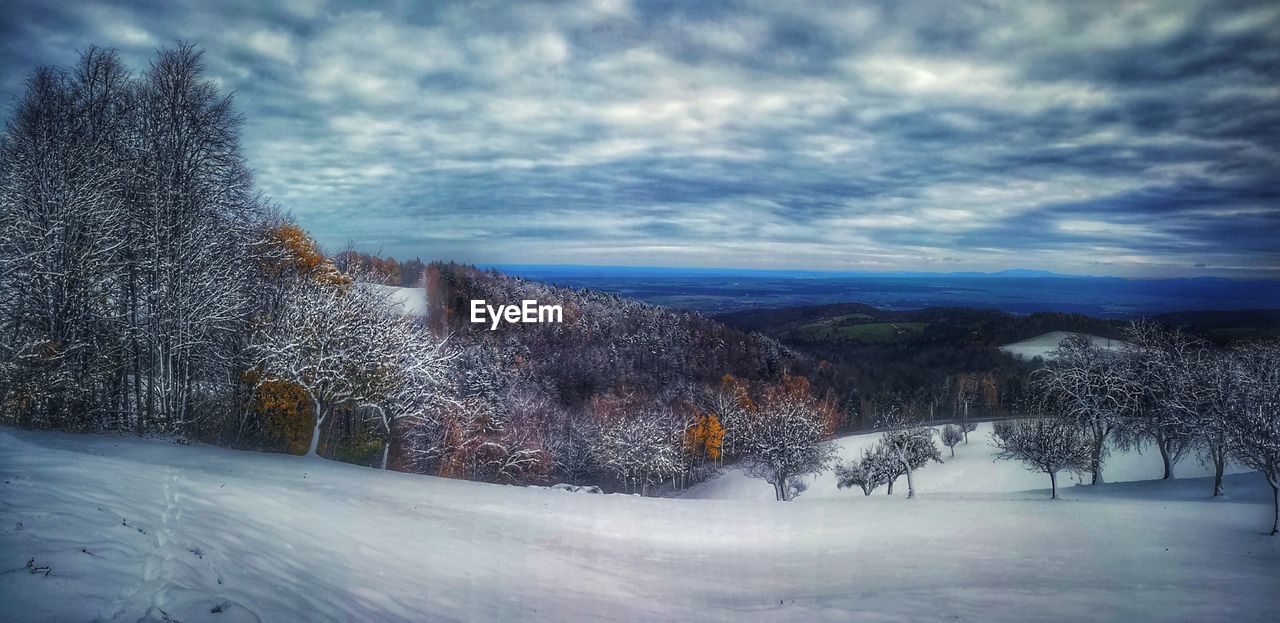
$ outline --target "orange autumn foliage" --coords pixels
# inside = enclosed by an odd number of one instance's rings
[[[310,398],[306,391],[298,384],[286,381],[268,380],[257,383],[253,397],[252,409],[261,417],[264,431],[269,436],[282,442],[289,453],[301,455],[305,453],[309,446],[314,420],[314,415]],[[252,371],[246,375],[246,380],[253,384],[257,379],[257,371]]]
[[[290,273],[301,277],[335,285],[344,284],[349,280],[336,269],[331,260],[324,255],[315,241],[299,225],[289,222],[285,222],[267,230],[264,243],[274,252],[265,253],[264,268],[268,274],[277,279]]]
[[[696,456],[716,460],[720,458],[725,431],[718,418],[713,414],[705,414],[697,411],[694,418],[694,424],[687,429],[685,435],[685,445],[688,451]]]

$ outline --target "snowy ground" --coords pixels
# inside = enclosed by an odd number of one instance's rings
[[[425,287],[399,287],[365,282],[362,286],[376,293],[385,295],[387,302],[398,307],[400,311],[406,315],[417,316],[425,316],[427,312],[427,305]]]
[[[1063,501],[1048,501],[1043,491],[940,493],[944,471],[965,465],[961,460],[924,469],[919,499],[845,492],[829,497],[814,494],[790,504],[744,500],[651,499],[508,487],[383,472],[330,462],[134,439],[0,430],[0,621],[163,620],[197,621],[372,620],[872,620],[1038,621],[1043,620],[1273,620],[1280,603],[1280,540],[1261,534],[1270,522],[1270,491],[1257,473],[1229,477],[1227,499],[1207,500],[1208,483],[1191,479],[1066,488]],[[49,575],[24,567],[30,558]]]
[[[919,493],[1009,493],[1042,488],[1048,494],[1049,480],[1046,474],[1025,470],[1019,462],[994,460],[997,450],[989,444],[993,428],[992,423],[978,423],[976,431],[969,434],[969,443],[956,446],[954,459],[950,450],[935,440],[942,453],[944,464],[932,463],[915,473],[916,486]],[[775,499],[774,486],[762,480],[749,478],[739,467],[727,467],[719,476],[690,488],[682,497],[704,499],[725,499],[771,501]],[[1157,448],[1149,447],[1140,451],[1112,452],[1104,465],[1103,475],[1106,482],[1123,482],[1159,479],[1163,473],[1162,462]],[[797,498],[796,502],[833,497],[845,498],[855,492],[862,497],[861,490],[839,490],[833,468],[803,478],[808,489]],[[840,462],[860,458],[862,449],[874,446],[881,436],[879,434],[845,436],[835,441]],[[1176,466],[1174,472],[1176,478],[1197,478],[1211,475],[1212,471],[1199,463],[1195,456],[1188,454]],[[1080,476],[1064,473],[1059,476],[1060,493],[1070,498],[1074,491],[1060,489],[1081,482]],[[895,494],[906,495],[906,477],[895,483]],[[1243,469],[1229,464],[1227,473],[1239,473]],[[872,495],[885,495],[887,490],[882,486]],[[1204,484],[1205,491],[1211,492],[1212,484]]]
[[[1021,341],[999,347],[1001,350],[1023,359],[1032,359],[1036,357],[1047,358],[1069,337],[1080,333],[1062,331],[1054,331]],[[1086,334],[1093,343],[1107,349],[1119,349],[1124,342]]]

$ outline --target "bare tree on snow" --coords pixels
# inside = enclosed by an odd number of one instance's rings
[[[1233,373],[1242,390],[1237,396],[1235,404],[1228,410],[1225,425],[1232,456],[1245,466],[1261,472],[1273,490],[1274,517],[1271,535],[1280,534],[1280,341],[1257,343],[1242,347],[1234,360]]]
[[[1057,499],[1057,473],[1064,470],[1075,471],[1087,471],[1092,464],[1093,453],[1088,437],[1079,427],[1069,422],[1053,418],[1042,418],[1027,420],[997,422],[991,444],[1001,451],[996,458],[1004,460],[1018,460],[1030,469],[1039,470],[1049,475],[1051,483],[1051,499]]]

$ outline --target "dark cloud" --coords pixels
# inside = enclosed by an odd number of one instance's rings
[[[277,3],[129,2],[64,3],[9,0],[0,23],[0,98],[11,102],[37,64],[70,64],[90,44],[114,47],[140,72],[156,48],[186,39],[204,48],[209,71],[246,115],[245,147],[262,187],[331,248],[347,242],[393,254],[490,262],[632,263],[704,266],[990,270],[1021,266],[1083,272],[1102,264],[1115,274],[1275,276],[1280,262],[1274,239],[1280,228],[1280,7],[1268,2],[1049,3],[917,2],[851,5],[738,2],[404,3],[391,10],[310,0]]]

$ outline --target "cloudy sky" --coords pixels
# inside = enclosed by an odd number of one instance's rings
[[[366,251],[487,263],[565,263],[869,270],[997,270],[1016,266],[1116,276],[1280,276],[1280,3],[1020,2],[869,4],[586,1],[571,3],[392,3],[381,9],[305,0],[262,9],[257,2],[84,3],[0,0],[0,99],[9,106],[21,91],[26,72],[38,64],[68,64],[91,43],[116,48],[140,71],[155,48],[183,39],[203,47],[210,75],[234,96],[245,117],[244,145],[261,187],[331,249],[351,241]]]

